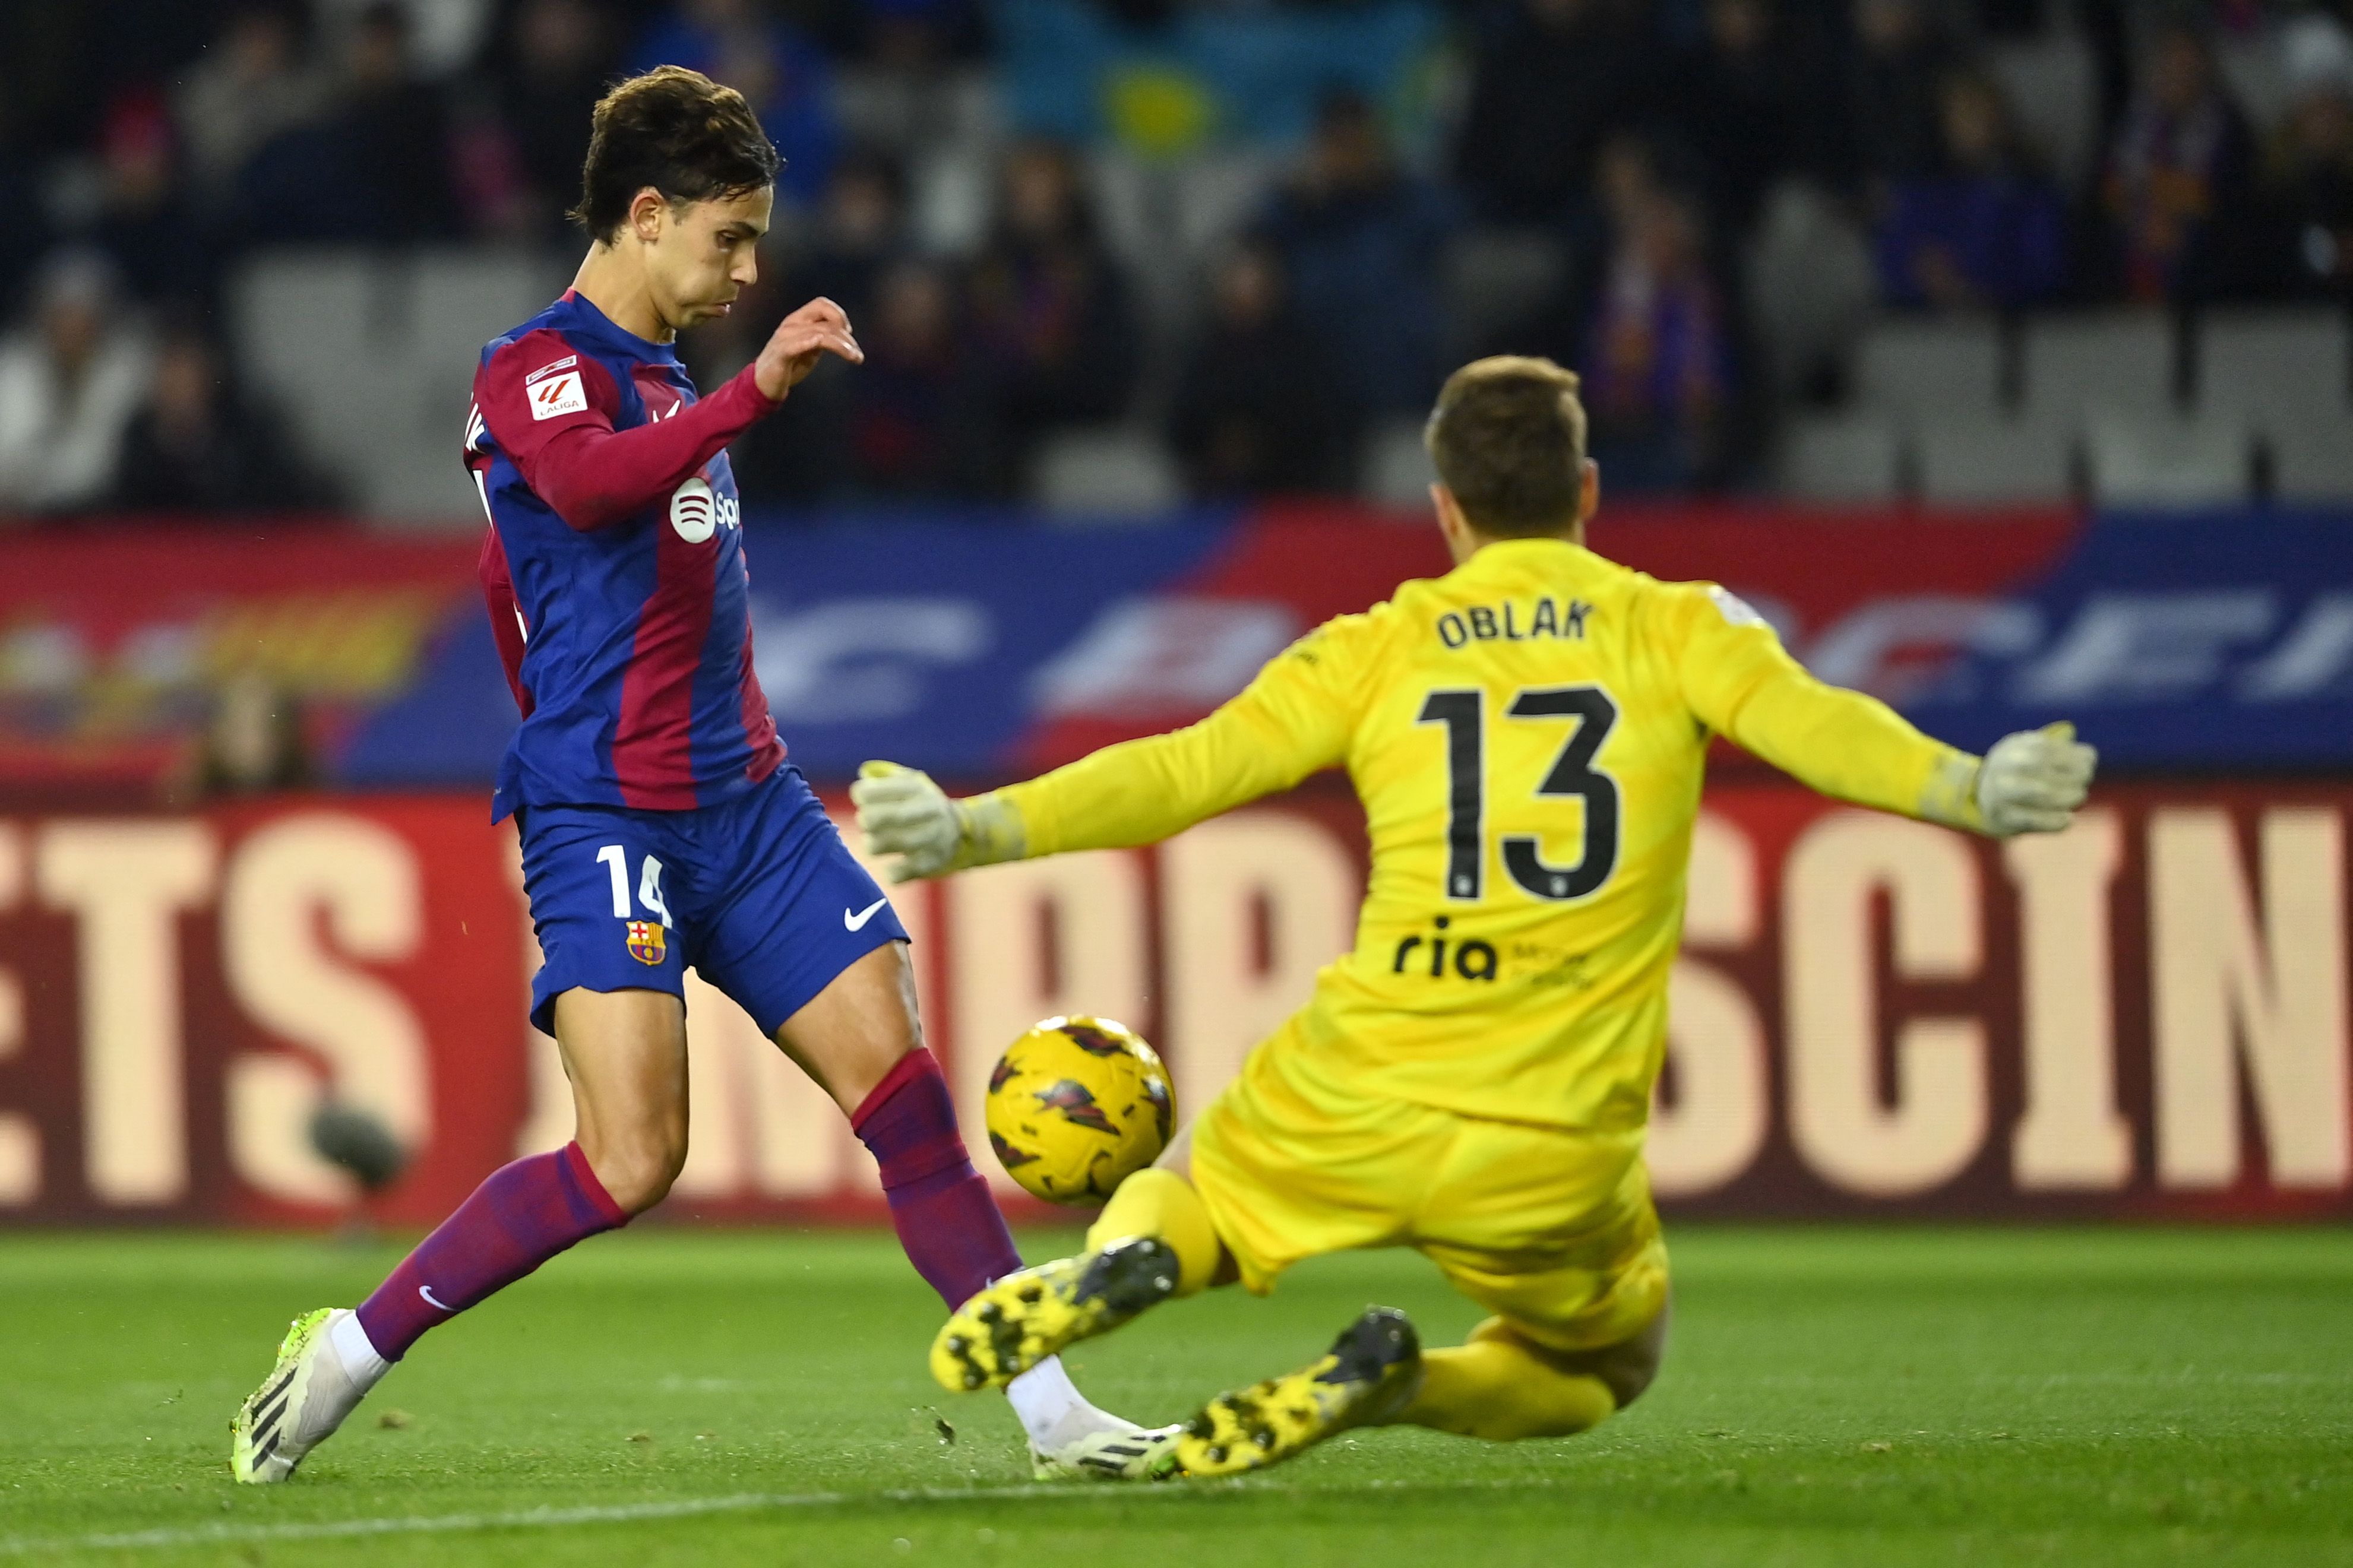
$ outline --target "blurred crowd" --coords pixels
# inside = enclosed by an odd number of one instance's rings
[[[1451,357],[1499,348],[1552,353],[1585,375],[1595,445],[1619,491],[1744,484],[1782,409],[1838,395],[1838,357],[1787,343],[1753,274],[1793,206],[1854,240],[1879,310],[2006,312],[2107,303],[2185,310],[2222,300],[2353,298],[2353,42],[2340,5],[2313,0],[1460,0],[1442,10],[1434,137],[1401,135],[1399,106],[1355,87],[1325,89],[1304,137],[1264,151],[1274,171],[1162,313],[1104,218],[1096,149],[1008,129],[989,160],[984,216],[944,244],[914,190],[933,100],[992,78],[1004,17],[985,0],[83,0],[0,7],[0,192],[16,220],[0,230],[0,511],[327,507],[340,499],[237,365],[224,328],[223,280],[252,251],[300,246],[577,247],[565,226],[596,97],[615,76],[664,60],[692,65],[746,90],[787,161],[761,286],[733,320],[688,345],[707,374],[740,364],[785,310],[820,291],[847,307],[871,355],[861,372],[813,380],[797,417],[763,425],[735,450],[748,492],[859,500],[1020,498],[1055,436],[1103,426],[1155,432],[1197,497],[1353,489],[1369,433],[1424,409]],[[2037,141],[1988,51],[2062,36],[2088,60],[2090,155],[2071,176]],[[1499,237],[1535,247],[1543,286],[1506,310],[1467,309],[1459,257]],[[1113,25],[1145,39],[1193,7],[1178,0],[1100,0]],[[904,106],[905,134],[881,138],[841,106],[848,82]],[[2279,90],[2255,111],[2222,65],[2257,50]]]

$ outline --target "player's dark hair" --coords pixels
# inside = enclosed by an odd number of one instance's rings
[[[651,186],[671,204],[730,198],[775,184],[783,162],[742,93],[682,67],[664,66],[617,84],[597,102],[583,177],[583,197],[569,216],[599,242],[616,238],[638,192]]]
[[[1483,533],[1499,537],[1564,533],[1578,518],[1588,428],[1576,374],[1546,358],[1497,355],[1465,365],[1447,380],[1425,429],[1425,440],[1438,474],[1472,524]]]

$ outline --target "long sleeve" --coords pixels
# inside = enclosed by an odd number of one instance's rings
[[[778,406],[759,391],[750,365],[712,393],[673,415],[624,430],[613,428],[621,396],[609,374],[589,355],[574,355],[562,337],[545,331],[527,333],[491,353],[476,374],[476,403],[489,430],[532,489],[575,531],[588,531],[623,521],[672,490],[765,414]]]
[[[1029,857],[1090,848],[1136,846],[1162,840],[1198,822],[1296,784],[1311,773],[1344,760],[1356,717],[1345,674],[1346,647],[1360,634],[1361,616],[1344,616],[1302,639],[1267,666],[1246,689],[1205,719],[1183,730],[1114,745],[1035,779],[996,793],[1019,814]]]
[[[527,719],[533,710],[534,701],[521,675],[527,638],[504,550],[495,527],[487,531],[478,569],[492,633],[505,676],[521,713]]]
[[[1963,827],[1978,826],[1973,795],[1978,758],[1927,737],[1877,699],[1820,682],[1788,654],[1770,626],[1734,595],[1704,584],[1665,589],[1661,607],[1664,642],[1687,703],[1702,723],[1820,793],[1853,804]]]

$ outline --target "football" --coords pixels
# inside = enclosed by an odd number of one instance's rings
[[[1111,1019],[1079,1016],[1047,1018],[1009,1045],[990,1077],[985,1110],[989,1142],[1004,1169],[1025,1191],[1052,1203],[1076,1205],[1102,1203],[1127,1175],[1154,1163],[1169,1142],[1175,1121],[1174,1098],[1166,1070],[1152,1047],[1134,1031]]]

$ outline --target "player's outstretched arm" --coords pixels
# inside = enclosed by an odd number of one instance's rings
[[[887,872],[895,882],[1010,859],[1157,842],[1208,817],[1282,788],[1343,759],[1355,716],[1348,672],[1363,618],[1345,616],[1303,638],[1265,668],[1247,689],[1195,726],[1112,746],[1035,779],[980,796],[953,800],[925,775],[892,763],[869,762],[850,791],[870,855],[898,858]]]
[[[2065,722],[2003,737],[1982,759],[1927,737],[1877,699],[1820,682],[1788,656],[1768,625],[1720,589],[1700,594],[1679,591],[1664,619],[1687,700],[1703,723],[1818,791],[1835,798],[1992,837],[2063,830],[2085,800],[2097,755]]]

